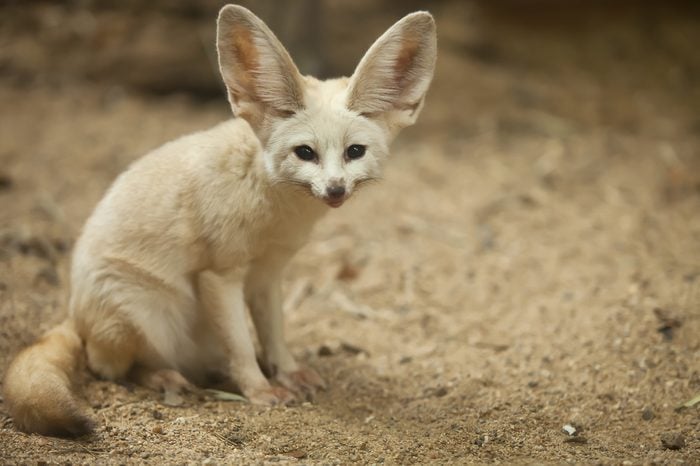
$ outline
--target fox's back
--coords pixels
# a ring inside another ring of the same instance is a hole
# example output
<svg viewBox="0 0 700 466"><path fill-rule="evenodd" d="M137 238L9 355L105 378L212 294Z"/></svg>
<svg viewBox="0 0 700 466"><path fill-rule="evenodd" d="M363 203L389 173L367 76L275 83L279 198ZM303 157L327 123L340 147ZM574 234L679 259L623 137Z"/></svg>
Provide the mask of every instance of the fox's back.
<svg viewBox="0 0 700 466"><path fill-rule="evenodd" d="M128 260L147 261L152 255L163 261L177 251L190 251L192 257L179 259L188 262L199 262L197 250L202 250L210 233L204 230L223 220L218 217L247 216L254 215L250 199L260 197L260 193L251 192L249 180L260 148L254 135L244 120L237 119L224 122L208 130L188 135L163 145L136 161L117 178L88 220L76 247L76 261L82 254L92 258L113 256L118 257L130 256ZM224 209L221 203L238 205L236 209Z"/></svg>

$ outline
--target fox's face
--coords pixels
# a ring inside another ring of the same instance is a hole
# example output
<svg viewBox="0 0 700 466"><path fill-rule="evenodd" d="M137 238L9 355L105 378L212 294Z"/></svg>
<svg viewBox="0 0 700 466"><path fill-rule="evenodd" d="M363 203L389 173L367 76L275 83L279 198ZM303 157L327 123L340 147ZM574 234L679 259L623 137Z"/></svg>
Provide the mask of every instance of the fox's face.
<svg viewBox="0 0 700 466"><path fill-rule="evenodd" d="M285 49L261 20L243 7L228 4L219 14L217 43L220 67L234 114L247 120L263 144L266 170L274 182L293 184L309 190L312 195L333 207L339 207L362 183L380 178L383 161L388 155L390 142L402 128L414 123L420 111L433 74L436 56L435 26L431 15L425 12L412 13L398 22L376 41L361 61L352 77L323 81L301 76Z"/></svg>
<svg viewBox="0 0 700 466"><path fill-rule="evenodd" d="M305 107L287 118L279 120L269 128L265 152L267 171L276 179L289 183L294 183L309 189L313 195L333 207L338 207L351 195L358 185L381 177L381 163L388 153L388 139L385 129L375 121L349 109L345 104L347 89L347 80L318 81L312 78L304 78Z"/></svg>

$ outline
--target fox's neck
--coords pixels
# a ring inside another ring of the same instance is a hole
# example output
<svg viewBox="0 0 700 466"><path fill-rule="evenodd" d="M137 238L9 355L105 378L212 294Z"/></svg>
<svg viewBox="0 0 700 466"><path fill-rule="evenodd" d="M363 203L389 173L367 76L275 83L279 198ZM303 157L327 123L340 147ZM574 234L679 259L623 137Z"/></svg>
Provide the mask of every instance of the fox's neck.
<svg viewBox="0 0 700 466"><path fill-rule="evenodd" d="M264 235L275 234L269 230L275 230L279 228L297 230L310 230L315 223L328 211L329 207L312 195L309 188L285 179L276 177L270 173L265 164L264 148L251 159L247 175L248 188L257 192L259 202L249 214L261 220L260 229L267 231Z"/></svg>
<svg viewBox="0 0 700 466"><path fill-rule="evenodd" d="M254 153L248 153L249 157L237 159L238 170L224 175L227 179L222 183L203 182L200 200L199 213L204 219L199 233L208 245L208 256L213 262L213 268L225 268L236 264L243 254L254 257L265 252L273 245L281 246L288 250L296 250L306 242L313 226L329 207L311 196L307 189L273 178L265 169L262 151Z"/></svg>
<svg viewBox="0 0 700 466"><path fill-rule="evenodd" d="M251 228L249 232L249 252L254 256L266 250L272 245L282 246L286 250L296 250L306 242L314 225L329 209L325 204L312 196L308 188L281 179L277 179L270 175L265 168L262 158L263 154L259 153L251 165L251 169L247 177L250 187L256 191L255 196L259 200L250 205L251 209L247 213Z"/></svg>

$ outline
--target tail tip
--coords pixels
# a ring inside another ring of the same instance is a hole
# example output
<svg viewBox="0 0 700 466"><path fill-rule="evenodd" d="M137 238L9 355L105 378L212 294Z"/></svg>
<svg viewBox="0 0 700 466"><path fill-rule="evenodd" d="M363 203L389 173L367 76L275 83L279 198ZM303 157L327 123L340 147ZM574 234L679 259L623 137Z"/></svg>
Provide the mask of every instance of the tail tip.
<svg viewBox="0 0 700 466"><path fill-rule="evenodd" d="M79 437L91 434L95 431L97 425L94 419L87 416L80 416L73 421L70 425L66 427L66 436L73 437Z"/></svg>
<svg viewBox="0 0 700 466"><path fill-rule="evenodd" d="M35 419L31 420L13 417L13 423L17 430L28 433L36 433L42 435L65 438L75 438L93 434L98 424L93 419L85 415L78 415L70 419L54 420L43 419L39 420Z"/></svg>

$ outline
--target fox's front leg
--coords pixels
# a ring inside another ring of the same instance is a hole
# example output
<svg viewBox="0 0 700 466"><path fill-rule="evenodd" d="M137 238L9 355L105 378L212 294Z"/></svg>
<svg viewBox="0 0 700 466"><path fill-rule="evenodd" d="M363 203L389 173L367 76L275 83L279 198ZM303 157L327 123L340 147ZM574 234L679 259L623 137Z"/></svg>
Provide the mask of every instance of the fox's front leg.
<svg viewBox="0 0 700 466"><path fill-rule="evenodd" d="M263 353L263 361L268 371L284 386L304 397L312 397L318 389L325 389L326 384L314 369L298 365L288 348L284 336L284 323L282 306L281 275L290 255L281 253L267 257L254 263L249 270L245 285L245 297L251 312Z"/></svg>
<svg viewBox="0 0 700 466"><path fill-rule="evenodd" d="M213 336L223 345L229 362L229 376L238 385L242 392L252 403L265 405L288 404L294 400L294 395L285 388L272 386L262 372L257 362L254 345L248 326L243 295L243 273L233 273L221 275L210 272L202 272L199 277L199 294L206 317L211 323L210 327L217 333Z"/></svg>

